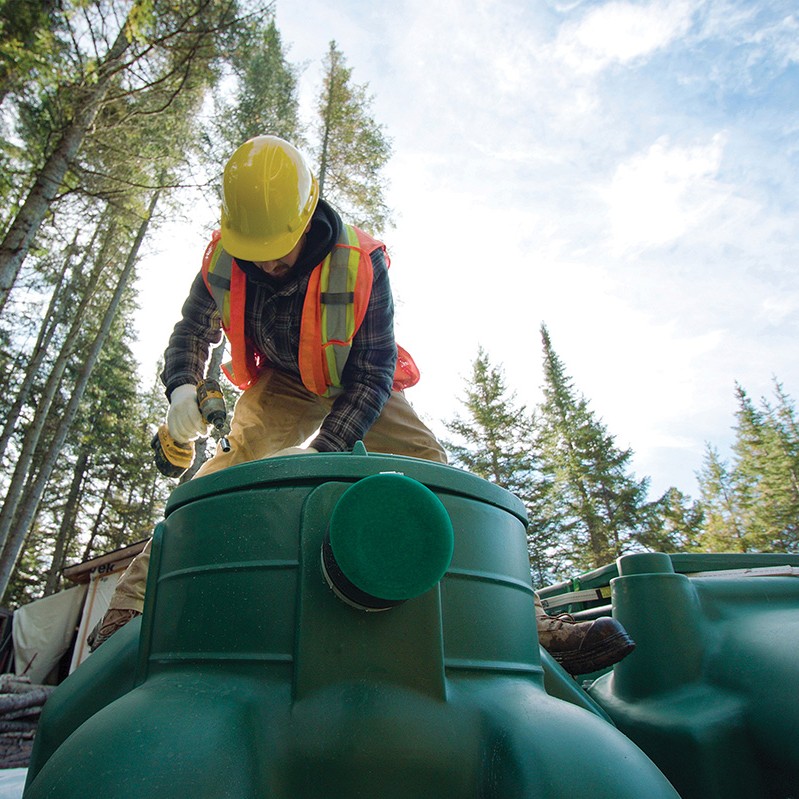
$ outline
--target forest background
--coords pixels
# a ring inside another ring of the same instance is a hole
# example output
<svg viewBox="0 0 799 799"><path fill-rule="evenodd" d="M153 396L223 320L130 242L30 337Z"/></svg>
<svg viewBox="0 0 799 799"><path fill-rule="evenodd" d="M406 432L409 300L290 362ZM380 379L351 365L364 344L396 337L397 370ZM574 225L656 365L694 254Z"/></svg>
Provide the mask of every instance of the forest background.
<svg viewBox="0 0 799 799"><path fill-rule="evenodd" d="M0 73L2 240L0 247L0 356L3 374L1 449L4 502L0 514L0 592L9 606L58 590L64 565L148 537L174 484L156 473L148 444L167 407L155 363L137 365L138 273L155 236L176 219L193 216L202 229L193 245L199 252L218 205L218 176L227 155L247 137L268 131L297 142L308 151L326 197L348 219L382 235L396 229L386 183L393 152L391 133L378 121L368 83L356 81L345 53L334 40L317 56L321 69L310 107L303 92L304 65L291 61L271 4L211 0L74 2L3 0L0 4ZM528 507L531 566L536 586L601 564L626 551L796 551L799 514L799 436L793 400L775 376L770 395L753 401L742 384L728 387L735 404L732 447L727 454L708 444L696 476L697 498L675 486L653 492L650 479L634 475L632 448L620 443L571 378L545 323L525 322L530 364L536 328L541 336L542 372L539 397L522 403L508 386L502 356L478 347L460 388L451 382L422 412L450 407L450 397L460 396L462 408L432 422L446 432L451 461L517 493ZM168 261L162 253L159 267L167 284ZM463 321L449 320L455 336Z"/></svg>

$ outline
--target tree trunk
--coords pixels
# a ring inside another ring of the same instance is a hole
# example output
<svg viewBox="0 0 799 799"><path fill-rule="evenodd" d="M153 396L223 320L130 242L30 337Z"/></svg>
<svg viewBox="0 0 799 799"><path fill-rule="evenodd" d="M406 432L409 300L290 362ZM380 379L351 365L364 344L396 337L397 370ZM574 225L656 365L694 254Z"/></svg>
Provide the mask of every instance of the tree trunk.
<svg viewBox="0 0 799 799"><path fill-rule="evenodd" d="M59 322L54 318L55 308L59 298L63 279L63 275L54 289L47 312L39 331L36 342L23 377L19 383L19 389L12 405L4 420L3 430L0 434L0 461L4 456L9 442L15 430L23 408L31 392L34 380L43 362ZM10 374L6 382L6 390L10 389L11 381Z"/></svg>
<svg viewBox="0 0 799 799"><path fill-rule="evenodd" d="M41 436L54 400L70 358L80 340L80 328L84 323L90 302L99 283L99 279L106 262L105 246L99 255L90 280L91 289L84 294L73 319L60 351L54 362L41 396L37 404L33 421L26 431L13 473L0 514L0 548L4 552L0 559L0 565L5 555L9 534L22 498L24 488L30 477L32 463L40 443ZM107 242L111 240L112 234L108 233ZM21 533L23 538L27 534L26 530Z"/></svg>
<svg viewBox="0 0 799 799"><path fill-rule="evenodd" d="M3 432L0 436L0 460L4 455L9 442L14 432L22 410L30 395L35 378L49 352L52 340L59 325L64 322L70 309L68 300L74 289L74 274L64 289L63 284L67 270L63 269L51 296L49 307L41 325L37 339L22 380L18 382L19 388L13 404L4 422ZM95 287L99 275L95 275L90 284ZM86 303L94 294L88 291L85 296ZM10 377L6 382L6 392L11 384ZM80 265L81 271L85 264L85 256ZM68 248L68 253L77 242L73 240L72 247ZM96 231L92 238L92 244L96 239ZM93 249L90 244L87 253Z"/></svg>
<svg viewBox="0 0 799 799"><path fill-rule="evenodd" d="M130 45L125 32L127 27L124 23L114 43L97 69L97 80L86 92L74 118L62 132L60 140L42 167L22 206L11 223L0 246L0 313L5 306L10 292L37 233L61 187L65 176L80 147L95 121L112 83L122 57Z"/></svg>
<svg viewBox="0 0 799 799"><path fill-rule="evenodd" d="M66 358L55 364L49 376L45 391L37 405L36 413L33 421L26 431L21 448L0 514L0 546L3 552L0 563L5 557L11 532L19 506L26 491L26 486L30 484L33 471L31 467L38 452L39 443L57 390L67 366ZM25 529L22 538L28 533Z"/></svg>
<svg viewBox="0 0 799 799"><path fill-rule="evenodd" d="M6 592L16 561L37 509L48 480L71 427L102 347L106 341L124 293L133 274L139 251L161 191L155 191L146 215L140 226L136 237L118 281L114 295L106 311L99 330L87 352L85 360L64 413L33 486L16 515L13 533L8 535L0 563L0 601Z"/></svg>
<svg viewBox="0 0 799 799"><path fill-rule="evenodd" d="M334 83L337 66L335 44L331 41L328 55L330 59L329 70L325 77L328 85L328 89L322 114L323 123L322 140L319 156L318 180L320 197L324 197L327 174L328 154L332 123L331 118L334 101Z"/></svg>
<svg viewBox="0 0 799 799"><path fill-rule="evenodd" d="M88 444L81 449L73 471L73 477L67 497L64 512L56 539L51 564L47 574L43 595L48 596L54 593L59 586L60 574L63 568L69 542L74 535L78 506L82 488L87 472L89 460Z"/></svg>
<svg viewBox="0 0 799 799"><path fill-rule="evenodd" d="M111 495L116 477L117 465L114 466L106 482L99 508L96 515L90 536L83 553L81 560L85 561L89 559L94 546L94 543L98 536L101 523L105 514L105 510Z"/></svg>

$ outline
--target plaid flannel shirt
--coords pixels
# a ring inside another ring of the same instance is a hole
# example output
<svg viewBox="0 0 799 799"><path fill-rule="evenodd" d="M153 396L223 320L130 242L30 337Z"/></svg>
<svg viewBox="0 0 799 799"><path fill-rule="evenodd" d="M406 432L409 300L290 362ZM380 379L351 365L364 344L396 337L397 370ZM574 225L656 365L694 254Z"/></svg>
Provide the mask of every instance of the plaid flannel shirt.
<svg viewBox="0 0 799 799"><path fill-rule="evenodd" d="M372 256L374 275L372 291L364 320L355 337L342 377L343 391L336 399L312 445L320 451L348 451L368 430L376 420L390 395L397 355L393 329L393 301L384 252L376 251ZM298 356L302 310L310 274L330 250L337 239L341 224L340 218L326 203L320 201L300 259L285 282L278 283L249 262L238 262L247 275L245 334L270 365L300 380ZM161 376L168 398L178 385L200 382L204 374L210 346L219 342L222 334L220 314L199 273L182 308L182 318L175 326L165 353L165 366Z"/></svg>

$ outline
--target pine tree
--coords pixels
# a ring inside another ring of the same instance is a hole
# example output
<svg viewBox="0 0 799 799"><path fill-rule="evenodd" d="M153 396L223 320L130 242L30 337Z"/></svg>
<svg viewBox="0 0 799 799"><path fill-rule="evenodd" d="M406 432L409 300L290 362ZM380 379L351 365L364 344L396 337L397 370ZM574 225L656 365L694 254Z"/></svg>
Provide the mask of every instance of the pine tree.
<svg viewBox="0 0 799 799"><path fill-rule="evenodd" d="M147 214L136 232L130 231L131 238L121 271L110 278L109 295L98 311L97 329L92 331L84 349L77 350L75 341L67 340L48 380L52 399L73 354L73 348L79 355L79 366L74 382L69 388L68 397L63 412L54 417L46 404L37 408L38 423L27 429L21 452L24 456L17 462L0 515L0 539L2 546L0 557L0 596L4 594L27 536L34 523L41 499L47 491L48 483L67 439L103 347L106 343L133 274L139 251L158 197L156 192L152 198ZM48 441L40 436L46 425L53 422L55 429ZM30 468L35 458L41 457L41 462L35 472Z"/></svg>
<svg viewBox="0 0 799 799"><path fill-rule="evenodd" d="M742 525L745 532L747 551L763 551L768 545L769 531L762 512L758 513L758 508L769 504L774 498L772 494L776 486L769 485L768 476L769 463L779 455L775 440L774 431L769 422L767 407L765 412L758 409L741 386L736 384L736 395L739 405L736 415L736 439L733 445L733 456L735 463L734 482L738 505L742 516Z"/></svg>
<svg viewBox="0 0 799 799"><path fill-rule="evenodd" d="M605 426L590 409L587 400L576 391L552 345L548 330L542 324L541 331L544 354L544 398L539 407L539 430L537 450L541 459L540 470L548 480L547 491L550 506L556 507L566 544L562 556L577 569L592 569L606 564L635 545L638 528L647 510L647 479L637 481L630 473L631 450L618 448Z"/></svg>
<svg viewBox="0 0 799 799"><path fill-rule="evenodd" d="M212 187L217 200L221 202L221 183L217 179L220 167L241 144L254 137L262 135L274 135L300 146L305 144L299 114L298 89L298 68L288 62L281 35L275 23L273 10L268 10L263 19L257 18L230 34L228 46L230 77L218 85L213 93L214 112L204 130L201 158L203 170L214 177Z"/></svg>
<svg viewBox="0 0 799 799"><path fill-rule="evenodd" d="M156 522L161 518L169 488L156 472L149 444L156 421L162 417L165 400L161 385L148 391L142 390L131 367L132 357L128 342L132 339L130 308L125 308L115 321L108 342L101 352L96 369L48 482L20 555L4 601L10 607L48 594L61 588L61 573L64 566L149 537ZM78 364L72 364L67 372L75 373ZM74 382L75 374L69 374L67 384ZM61 399L57 410L64 410Z"/></svg>
<svg viewBox="0 0 799 799"><path fill-rule="evenodd" d="M386 180L381 173L391 155L391 145L382 128L370 115L373 99L367 92L367 84L360 85L352 82L352 69L347 67L345 59L335 42L331 40L324 64L324 80L318 102L317 145L315 150L321 195L355 224L379 234L390 222L390 211L384 201Z"/></svg>

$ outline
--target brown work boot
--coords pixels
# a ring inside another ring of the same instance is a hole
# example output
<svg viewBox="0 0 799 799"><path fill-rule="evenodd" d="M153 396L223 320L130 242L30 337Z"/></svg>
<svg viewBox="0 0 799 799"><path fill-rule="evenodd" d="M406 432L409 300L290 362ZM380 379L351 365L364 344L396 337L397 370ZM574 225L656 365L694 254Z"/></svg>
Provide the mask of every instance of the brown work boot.
<svg viewBox="0 0 799 799"><path fill-rule="evenodd" d="M90 652L93 652L112 635L137 616L141 615L139 611L131 609L109 609L89 634L87 638L87 642L89 646Z"/></svg>
<svg viewBox="0 0 799 799"><path fill-rule="evenodd" d="M565 670L572 675L587 674L610 666L620 661L634 650L635 644L621 624L611 617L602 617L592 621L578 622L570 614L563 613L556 616L549 616L545 613L536 613L539 642Z"/></svg>

